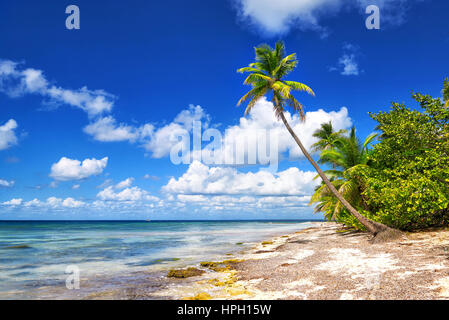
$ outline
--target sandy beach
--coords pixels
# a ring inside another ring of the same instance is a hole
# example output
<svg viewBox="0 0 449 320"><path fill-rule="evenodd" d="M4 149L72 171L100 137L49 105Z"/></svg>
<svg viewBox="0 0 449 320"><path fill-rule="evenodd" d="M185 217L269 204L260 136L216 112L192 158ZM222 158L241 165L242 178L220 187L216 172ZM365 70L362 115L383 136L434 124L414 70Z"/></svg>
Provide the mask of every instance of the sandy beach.
<svg viewBox="0 0 449 320"><path fill-rule="evenodd" d="M206 272L202 275L183 279L171 279L159 290L152 293L151 297L143 295L136 298L169 299L331 299L449 299L449 230L430 231L406 234L406 238L385 244L371 244L369 235L364 233L342 232L342 227L334 223L323 223L315 222L312 227L295 233L274 238L261 243L247 251L230 257L229 261L218 264L219 268L198 267Z"/></svg>

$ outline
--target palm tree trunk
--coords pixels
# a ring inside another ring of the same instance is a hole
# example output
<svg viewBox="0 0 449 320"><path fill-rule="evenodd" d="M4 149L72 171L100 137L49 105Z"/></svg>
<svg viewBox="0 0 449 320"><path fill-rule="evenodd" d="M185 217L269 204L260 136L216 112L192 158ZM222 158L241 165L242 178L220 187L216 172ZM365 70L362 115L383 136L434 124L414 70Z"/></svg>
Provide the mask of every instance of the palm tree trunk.
<svg viewBox="0 0 449 320"><path fill-rule="evenodd" d="M278 112L284 124L298 145L305 156L308 160L314 167L323 181L330 190L335 196L352 215L371 233L375 236L388 231L392 234L385 238L395 238L399 236L398 231L390 228L383 224L370 220L363 216L340 194L321 169L306 150L302 143L288 123L283 113L284 112Z"/></svg>

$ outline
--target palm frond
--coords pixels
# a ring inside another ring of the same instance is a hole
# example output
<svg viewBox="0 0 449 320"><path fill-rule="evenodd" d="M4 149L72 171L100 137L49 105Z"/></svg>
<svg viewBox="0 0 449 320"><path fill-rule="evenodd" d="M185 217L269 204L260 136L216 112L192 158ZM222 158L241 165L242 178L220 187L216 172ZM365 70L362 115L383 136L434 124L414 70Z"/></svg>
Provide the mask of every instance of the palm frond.
<svg viewBox="0 0 449 320"><path fill-rule="evenodd" d="M290 96L290 92L292 88L289 86L280 81L277 81L272 84L272 86L273 90L279 92L284 99L286 99Z"/></svg>
<svg viewBox="0 0 449 320"><path fill-rule="evenodd" d="M264 71L254 67L242 67L244 68L240 68L236 71L239 73L252 72L250 73L265 74L262 72Z"/></svg>
<svg viewBox="0 0 449 320"><path fill-rule="evenodd" d="M265 86L260 86L252 89L248 92L238 101L237 106L239 106L244 102L255 97L256 95L260 94L260 90Z"/></svg>
<svg viewBox="0 0 449 320"><path fill-rule="evenodd" d="M283 82L294 89L294 90L299 91L304 91L314 96L315 96L315 94L313 90L311 88L304 84L299 82L293 81L285 81Z"/></svg>
<svg viewBox="0 0 449 320"><path fill-rule="evenodd" d="M252 109L257 102L258 101L266 94L268 89L267 88L266 86L262 86L260 87L252 89L254 90L254 91L252 95L252 99L249 102L245 110L245 115L249 114Z"/></svg>
<svg viewBox="0 0 449 320"><path fill-rule="evenodd" d="M366 153L365 152L370 143L376 138L377 138L378 134L377 133L373 133L369 135L365 140L363 146L361 150L362 153Z"/></svg>
<svg viewBox="0 0 449 320"><path fill-rule="evenodd" d="M345 162L344 155L340 152L334 149L330 149L326 150L323 150L318 161L320 163L334 163L338 166L344 168L345 168Z"/></svg>
<svg viewBox="0 0 449 320"><path fill-rule="evenodd" d="M303 122L306 120L306 114L305 116L303 105L296 100L293 95L290 95L287 100L290 106L294 113L299 115L299 119L302 123Z"/></svg>
<svg viewBox="0 0 449 320"><path fill-rule="evenodd" d="M248 85L259 86L263 84L264 83L271 81L271 78L263 74L253 73L252 73L245 79L244 84Z"/></svg>
<svg viewBox="0 0 449 320"><path fill-rule="evenodd" d="M326 176L329 180L333 180L335 178L343 178L344 175L342 171L338 170L326 170L324 172ZM319 174L317 174L314 178L313 180L320 178Z"/></svg>

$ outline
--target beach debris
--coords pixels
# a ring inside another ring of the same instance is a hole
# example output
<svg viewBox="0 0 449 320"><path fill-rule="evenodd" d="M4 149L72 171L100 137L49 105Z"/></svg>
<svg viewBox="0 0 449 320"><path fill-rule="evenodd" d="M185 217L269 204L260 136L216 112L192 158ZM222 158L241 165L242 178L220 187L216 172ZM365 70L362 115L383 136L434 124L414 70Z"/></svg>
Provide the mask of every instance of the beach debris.
<svg viewBox="0 0 449 320"><path fill-rule="evenodd" d="M206 292L201 292L192 297L188 297L182 299L184 300L211 300L212 298L212 296Z"/></svg>
<svg viewBox="0 0 449 320"><path fill-rule="evenodd" d="M232 259L228 259L221 262L217 262L205 261L200 263L200 267L204 267L216 272L221 272L228 271L231 269L232 265L243 261L244 260Z"/></svg>
<svg viewBox="0 0 449 320"><path fill-rule="evenodd" d="M168 273L167 277L176 278L187 278L197 276L199 276L205 273L205 271L192 267L188 267L190 268L182 269L171 269Z"/></svg>

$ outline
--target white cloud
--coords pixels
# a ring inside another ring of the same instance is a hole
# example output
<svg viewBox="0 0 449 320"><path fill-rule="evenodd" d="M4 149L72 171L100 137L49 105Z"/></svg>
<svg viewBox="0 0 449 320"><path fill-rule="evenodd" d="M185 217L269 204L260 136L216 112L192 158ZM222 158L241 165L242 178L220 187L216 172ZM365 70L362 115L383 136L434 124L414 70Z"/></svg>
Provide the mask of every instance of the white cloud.
<svg viewBox="0 0 449 320"><path fill-rule="evenodd" d="M0 60L0 92L4 92L11 97L19 97L28 94L37 94L47 99L53 104L65 104L82 109L87 112L90 117L98 115L112 110L115 100L114 96L102 90L89 90L86 86L75 90L58 87L49 83L41 70L31 68L25 69L19 69L19 63L7 60Z"/></svg>
<svg viewBox="0 0 449 320"><path fill-rule="evenodd" d="M199 210L209 212L218 212L250 213L254 214L256 217L263 213L277 212L278 218L281 213L294 212L298 214L310 211L308 204L310 200L310 196L249 196L227 195L216 196L204 195L186 195L180 194L171 200L170 204L166 203L165 206L171 205L172 208L184 208L189 211L193 211L198 212Z"/></svg>
<svg viewBox="0 0 449 320"><path fill-rule="evenodd" d="M79 200L76 200L70 197L64 199L55 197L49 197L46 201L42 201L36 198L27 202L23 202L22 199L12 199L10 202L14 200L21 200L15 204L9 203L10 206L16 206L23 205L23 207L28 208L54 209L58 209L77 208L84 207L87 203ZM2 203L5 204L7 203Z"/></svg>
<svg viewBox="0 0 449 320"><path fill-rule="evenodd" d="M217 157L222 159L217 163L232 164L238 163L236 159L246 159L250 148L259 144L261 132L268 132L272 141L277 142L277 149L276 159L280 158L283 153L287 153L291 159L296 159L304 156L292 137L288 132L283 123L276 118L273 109L273 103L263 98L256 103L248 117L241 117L238 125L230 126L224 131L223 140L223 146L221 152L217 154ZM306 148L310 151L311 145L317 141L312 135L323 123L331 121L335 130L346 129L350 128L352 124L351 118L349 117L347 108L343 107L337 112L335 111L327 112L321 109L317 111L311 111L306 113L306 121L302 123L297 114L293 115L288 112L284 113L286 118ZM245 142L241 148L235 147L241 144ZM267 145L266 149L270 149ZM203 153L208 150L203 150Z"/></svg>
<svg viewBox="0 0 449 320"><path fill-rule="evenodd" d="M145 201L159 201L159 198L150 195L147 191L140 188L136 186L132 187L131 186L135 178L130 177L120 182L113 186L109 186L104 189L97 194L97 198L98 198L104 201L134 202Z"/></svg>
<svg viewBox="0 0 449 320"><path fill-rule="evenodd" d="M153 126L149 125L141 128L137 128L123 124L118 124L117 126L116 120L111 116L107 116L109 117L100 118L96 121L88 125L84 128L84 132L92 136L95 140L103 142L109 142L128 141L133 143L141 136L141 132L145 132L147 130L151 131Z"/></svg>
<svg viewBox="0 0 449 320"><path fill-rule="evenodd" d="M98 198L104 201L127 201L131 202L144 201L156 201L160 200L156 197L152 196L146 191L137 187L126 188L120 191L121 192L116 192L112 186L109 186L97 194Z"/></svg>
<svg viewBox="0 0 449 320"><path fill-rule="evenodd" d="M160 179L156 176L153 176L149 174L145 174L143 177L143 179L148 180L157 180Z"/></svg>
<svg viewBox="0 0 449 320"><path fill-rule="evenodd" d="M264 31L273 34L281 34L286 32L295 25L301 29L323 29L319 24L319 19L326 11L334 11L339 8L342 2L341 0L279 0L275 1L269 0L237 0L238 9L241 16L248 19L254 24L258 25Z"/></svg>
<svg viewBox="0 0 449 320"><path fill-rule="evenodd" d="M85 202L76 200L70 197L62 201L62 206L68 208L77 208L85 206L86 203Z"/></svg>
<svg viewBox="0 0 449 320"><path fill-rule="evenodd" d="M163 187L163 191L176 194L199 195L227 195L288 196L298 196L308 195L312 193L315 186L319 183L319 179L315 180L316 172L304 172L295 167L274 174L267 171L261 170L255 173L251 172L245 173L238 172L235 168L225 167L209 167L195 160L189 167L187 171L179 179L171 178L167 185Z"/></svg>
<svg viewBox="0 0 449 320"><path fill-rule="evenodd" d="M46 202L50 207L55 208L60 206L62 202L62 199L54 197L49 197Z"/></svg>
<svg viewBox="0 0 449 320"><path fill-rule="evenodd" d="M11 180L12 181L8 181L6 180L0 179L0 187L12 187L15 183L15 181Z"/></svg>
<svg viewBox="0 0 449 320"><path fill-rule="evenodd" d="M134 180L134 178L130 177L132 178L128 178L122 181L115 185L115 188L118 189L123 189L131 186Z"/></svg>
<svg viewBox="0 0 449 320"><path fill-rule="evenodd" d="M41 201L36 198L35 199L28 201L23 204L26 207L37 207L42 206L45 204L41 202Z"/></svg>
<svg viewBox="0 0 449 320"><path fill-rule="evenodd" d="M188 136L183 142L187 144L184 149L192 150L192 121L201 121L202 131L210 127L210 116L199 106L191 106L186 110L182 111L172 122L160 127L155 127L149 124L139 127L134 127L122 124L117 125L111 116L106 122L101 119L97 122L86 127L85 132L91 134L96 139L102 141L117 141L126 140L130 142L139 141L146 150L150 151L153 158L162 158L170 155L171 149L180 143L178 138ZM249 146L257 145L261 132L269 132L271 138L278 142L279 154L287 152L291 158L298 158L303 156L299 149L281 121L277 120L274 114L272 103L263 98L257 102L248 117L242 117L237 125L227 127L221 134L223 144L221 150L216 151L215 157L220 164L234 164L238 163L237 159L247 159L248 150ZM343 107L338 111L326 112L322 109L306 113L307 122L301 123L298 116L286 112L286 116L294 130L301 138L304 145L309 149L316 139L312 137L313 132L320 127L322 123L331 121L336 130L347 129L352 125L347 108ZM241 148L235 147L243 141L247 143ZM203 154L211 152L206 148L202 150ZM203 142L204 148L209 142Z"/></svg>
<svg viewBox="0 0 449 320"><path fill-rule="evenodd" d="M344 54L339 60L339 64L343 66L343 69L341 73L343 75L359 75L359 67L354 54Z"/></svg>
<svg viewBox="0 0 449 320"><path fill-rule="evenodd" d="M236 4L239 16L257 26L265 32L271 35L287 33L291 29L296 28L303 30L315 30L320 32L323 37L327 34L326 29L321 23L322 18L332 15L341 11L344 7L358 10L360 14L365 15L365 8L369 5L377 5L381 10L381 18L382 24L398 25L404 23L407 10L406 3L418 0L310 0L234 0ZM365 27L362 22L360 28Z"/></svg>
<svg viewBox="0 0 449 320"><path fill-rule="evenodd" d="M187 132L192 132L193 121L202 121L203 127L207 127L209 122L209 117L200 106L190 105L188 109L181 111L172 122L158 128L151 124L147 124L137 127L121 123L117 125L117 121L111 116L98 119L84 128L84 132L90 135L97 141L108 142L127 141L131 143L137 142L145 149L151 153L153 158L161 158L169 155L173 146L179 143L178 138Z"/></svg>
<svg viewBox="0 0 449 320"><path fill-rule="evenodd" d="M12 199L8 201L3 202L2 204L8 206L18 206L22 204L23 203L23 199L19 198L15 198L13 199Z"/></svg>
<svg viewBox="0 0 449 320"><path fill-rule="evenodd" d="M161 127L147 132L143 135L143 139L146 140L143 145L146 150L152 152L152 158L162 158L169 155L173 147L174 146L179 143L178 137L183 135L187 132L192 133L193 121L201 121L202 127L207 128L209 124L209 117L202 108L201 106L190 105L188 109L181 111L175 118L173 122Z"/></svg>
<svg viewBox="0 0 449 320"><path fill-rule="evenodd" d="M362 72L359 68L359 64L357 59L360 55L358 46L347 43L343 44L343 55L339 58L338 63L336 67L330 67L329 70L332 71L339 71L341 75L348 76L358 76Z"/></svg>
<svg viewBox="0 0 449 320"><path fill-rule="evenodd" d="M64 157L62 157L58 162L52 165L51 170L50 177L54 178L55 180L60 181L79 180L87 178L91 176L101 174L107 165L108 157L98 160L94 158L92 159L85 159L82 163L78 160L74 160Z"/></svg>
<svg viewBox="0 0 449 320"><path fill-rule="evenodd" d="M17 122L13 119L9 119L5 124L0 126L0 150L8 149L14 145L16 145L18 140L14 130L18 127ZM1 72L0 70L0 74L1 76Z"/></svg>
<svg viewBox="0 0 449 320"><path fill-rule="evenodd" d="M80 188L80 184L74 184L72 187L73 190L76 190Z"/></svg>

